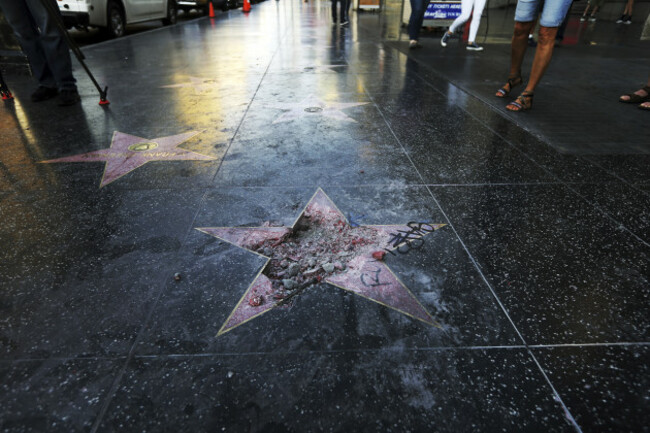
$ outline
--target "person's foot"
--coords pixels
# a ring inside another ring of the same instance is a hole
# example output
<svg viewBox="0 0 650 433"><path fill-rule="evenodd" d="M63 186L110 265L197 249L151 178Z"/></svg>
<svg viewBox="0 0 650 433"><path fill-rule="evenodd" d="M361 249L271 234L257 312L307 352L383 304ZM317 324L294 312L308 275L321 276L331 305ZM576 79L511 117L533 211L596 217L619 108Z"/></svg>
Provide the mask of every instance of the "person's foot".
<svg viewBox="0 0 650 433"><path fill-rule="evenodd" d="M587 18L584 14L582 17L581 15L580 22L584 22L588 19Z"/></svg>
<svg viewBox="0 0 650 433"><path fill-rule="evenodd" d="M423 46L416 40L410 40L409 43L409 49L421 48Z"/></svg>
<svg viewBox="0 0 650 433"><path fill-rule="evenodd" d="M590 18L589 16L589 22L596 22L596 18L595 16L591 16Z"/></svg>
<svg viewBox="0 0 650 433"><path fill-rule="evenodd" d="M445 33L441 39L440 42L441 46L446 47L447 45L447 43L452 36L453 34L449 32L445 32Z"/></svg>
<svg viewBox="0 0 650 433"><path fill-rule="evenodd" d="M631 19L631 15L628 15L624 21L622 22L627 25L628 25L632 23Z"/></svg>
<svg viewBox="0 0 650 433"><path fill-rule="evenodd" d="M650 111L650 102L643 102L645 103L641 103L638 107L640 109L646 110Z"/></svg>
<svg viewBox="0 0 650 433"><path fill-rule="evenodd" d="M626 15L622 15L616 22L618 24L623 23L625 21L626 17Z"/></svg>
<svg viewBox="0 0 650 433"><path fill-rule="evenodd" d="M34 102L39 102L51 99L57 96L58 92L57 88L51 88L43 86L39 86L31 95L31 100Z"/></svg>
<svg viewBox="0 0 650 433"><path fill-rule="evenodd" d="M484 49L475 42L469 42L466 48L467 50L472 51L481 51Z"/></svg>
<svg viewBox="0 0 650 433"><path fill-rule="evenodd" d="M58 103L59 106L68 106L76 104L80 101L80 97L76 89L65 89L60 92Z"/></svg>
<svg viewBox="0 0 650 433"><path fill-rule="evenodd" d="M349 24L349 22L347 19L345 21L341 22L340 26L341 24L341 26L345 26Z"/></svg>
<svg viewBox="0 0 650 433"><path fill-rule="evenodd" d="M619 99L620 102L631 103L640 103L644 102L650 98L650 86L646 86L638 90L633 93L620 96Z"/></svg>

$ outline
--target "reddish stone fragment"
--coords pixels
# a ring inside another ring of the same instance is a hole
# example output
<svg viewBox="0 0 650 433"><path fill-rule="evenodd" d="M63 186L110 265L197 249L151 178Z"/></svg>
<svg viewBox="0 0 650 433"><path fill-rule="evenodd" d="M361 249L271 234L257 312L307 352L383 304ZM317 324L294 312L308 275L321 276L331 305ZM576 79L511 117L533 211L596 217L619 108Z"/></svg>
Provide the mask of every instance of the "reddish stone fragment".
<svg viewBox="0 0 650 433"><path fill-rule="evenodd" d="M384 252L386 251L377 251L372 253L372 257L377 260L382 261L383 261L384 258L386 253Z"/></svg>
<svg viewBox="0 0 650 433"><path fill-rule="evenodd" d="M262 296L254 296L250 298L248 303L249 303L250 306L257 307L263 304L263 300Z"/></svg>

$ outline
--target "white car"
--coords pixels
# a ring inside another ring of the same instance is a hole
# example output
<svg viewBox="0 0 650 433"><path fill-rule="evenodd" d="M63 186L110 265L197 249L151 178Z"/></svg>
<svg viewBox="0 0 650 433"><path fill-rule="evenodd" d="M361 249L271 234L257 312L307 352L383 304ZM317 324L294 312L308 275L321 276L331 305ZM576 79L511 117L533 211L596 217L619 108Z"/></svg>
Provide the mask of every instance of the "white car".
<svg viewBox="0 0 650 433"><path fill-rule="evenodd" d="M58 0L58 4L62 14L64 22L68 28L77 27L82 28L97 27L103 30L109 37L119 37L124 35L126 25L151 20L162 19L165 25L174 24L177 18L177 8L176 0Z"/></svg>

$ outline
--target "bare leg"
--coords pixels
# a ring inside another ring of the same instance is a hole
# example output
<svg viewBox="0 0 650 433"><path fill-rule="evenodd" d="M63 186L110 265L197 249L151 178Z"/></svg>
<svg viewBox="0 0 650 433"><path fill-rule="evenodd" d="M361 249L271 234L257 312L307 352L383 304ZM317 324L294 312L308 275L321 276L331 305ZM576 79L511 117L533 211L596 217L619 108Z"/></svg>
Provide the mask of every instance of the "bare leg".
<svg viewBox="0 0 650 433"><path fill-rule="evenodd" d="M535 21L531 22L516 22L515 25L514 32L511 44L511 58L510 77L517 77L521 76L521 67L527 46L528 46L527 41L529 33L532 31Z"/></svg>
<svg viewBox="0 0 650 433"><path fill-rule="evenodd" d="M548 27L540 26L539 33L539 39L532 67L529 81L526 87L525 91L529 93L533 93L536 87L543 76L550 62L553 53L554 43L558 28L556 27Z"/></svg>
<svg viewBox="0 0 650 433"><path fill-rule="evenodd" d="M634 0L628 0L627 2L624 10L623 13L625 15L631 16L632 14L633 7L634 3Z"/></svg>

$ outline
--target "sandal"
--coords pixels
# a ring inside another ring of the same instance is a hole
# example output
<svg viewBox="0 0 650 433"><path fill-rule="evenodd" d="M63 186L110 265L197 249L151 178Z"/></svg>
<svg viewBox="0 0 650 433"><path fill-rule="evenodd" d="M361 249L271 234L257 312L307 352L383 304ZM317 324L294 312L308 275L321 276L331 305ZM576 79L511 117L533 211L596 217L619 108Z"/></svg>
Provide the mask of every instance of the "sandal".
<svg viewBox="0 0 650 433"><path fill-rule="evenodd" d="M650 101L649 101L641 103L638 107L639 109L646 110L650 111Z"/></svg>
<svg viewBox="0 0 650 433"><path fill-rule="evenodd" d="M498 90L495 96L502 98L506 97L512 90L515 87L523 83L523 80L521 76L517 76L513 77L509 77L506 84Z"/></svg>
<svg viewBox="0 0 650 433"><path fill-rule="evenodd" d="M506 107L509 111L519 112L529 110L532 108L534 94L528 91L524 91L513 101L509 103Z"/></svg>
<svg viewBox="0 0 650 433"><path fill-rule="evenodd" d="M632 103L636 104L638 103L642 103L648 100L650 100L650 86L646 86L639 90L644 90L647 94L646 96L642 96L635 93L627 94L619 97L619 101L625 103ZM626 100L622 99L620 99L624 97L623 96L627 96L630 98Z"/></svg>

